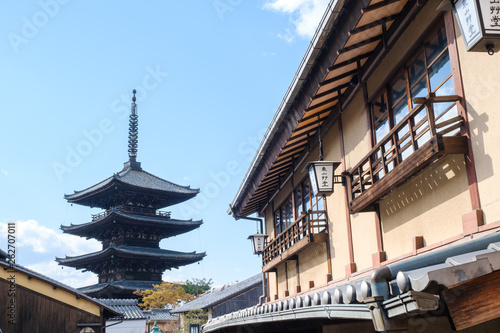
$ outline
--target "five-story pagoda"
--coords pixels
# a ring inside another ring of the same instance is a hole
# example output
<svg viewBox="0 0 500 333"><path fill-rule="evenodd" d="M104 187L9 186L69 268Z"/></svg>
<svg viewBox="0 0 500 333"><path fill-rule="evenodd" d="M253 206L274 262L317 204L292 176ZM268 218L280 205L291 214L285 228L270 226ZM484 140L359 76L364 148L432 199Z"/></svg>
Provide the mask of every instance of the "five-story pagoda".
<svg viewBox="0 0 500 333"><path fill-rule="evenodd" d="M55 258L59 264L93 272L98 275L98 284L80 288L81 291L93 297L108 298L126 298L135 297L132 292L138 289L152 289L152 285L161 283L163 271L197 262L204 257L206 253L187 253L161 249L159 244L162 239L185 233L200 227L202 221L172 219L169 212L158 211L159 209L183 202L198 195L199 190L174 184L144 171L137 159L138 119L136 109L135 89L133 94L129 128L129 142L128 149L129 159L122 170L101 182L82 191L77 191L73 194L65 195L67 202L104 209L103 213L92 215L92 222L61 227L63 232L87 238L94 238L102 242L102 251L71 257Z"/></svg>

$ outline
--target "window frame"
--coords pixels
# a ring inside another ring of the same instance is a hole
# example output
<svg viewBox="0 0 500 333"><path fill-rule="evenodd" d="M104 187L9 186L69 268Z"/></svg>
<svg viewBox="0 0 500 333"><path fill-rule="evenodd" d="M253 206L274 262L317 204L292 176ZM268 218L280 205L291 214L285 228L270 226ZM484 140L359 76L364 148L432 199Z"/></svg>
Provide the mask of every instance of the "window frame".
<svg viewBox="0 0 500 333"><path fill-rule="evenodd" d="M451 58L456 54L452 51L454 38L449 38L454 36L454 31L450 32L450 28L446 23L444 18L440 18L423 36L415 45L416 45L409 54L415 55L405 57L401 65L397 66L386 82L370 100L367 108L369 115L372 147L386 137L387 133L399 123L395 121L394 107L391 94L391 88L397 80L404 76L405 82L405 96L400 97L395 104L397 105L406 97L406 104L407 112L411 111L415 105L412 100L412 89L415 88L422 78L425 77L425 83L426 95L430 92L436 91L447 82L451 79L452 85L454 89L454 94L462 94L458 91L456 80L461 80L460 74L453 66L455 59ZM447 78L440 83L437 87L430 87L430 69L444 53L448 53L448 61L451 68L450 73ZM446 41L446 45L438 54L434 56L431 62L427 61L426 47L428 43L436 38L441 30ZM424 74L411 86L409 70L416 60L423 53L425 63ZM385 106L386 110L383 114L384 118L377 118L374 109L375 102L379 100L383 95L385 102ZM387 128L381 136L377 138L377 131L380 127L375 127L381 124L381 119L387 119ZM457 113L461 114L460 106Z"/></svg>
<svg viewBox="0 0 500 333"><path fill-rule="evenodd" d="M307 212L309 210L325 210L324 196L315 196L312 192L309 177L305 176L300 182L277 207L273 212L273 225L275 237L276 237L285 231L288 227L294 223L303 212ZM286 206L291 203L292 207L292 218L283 221L282 215L283 211L286 211ZM308 195L305 195L306 191L305 188L309 186ZM298 191L302 192L299 199L298 195ZM301 211L297 210L301 207Z"/></svg>

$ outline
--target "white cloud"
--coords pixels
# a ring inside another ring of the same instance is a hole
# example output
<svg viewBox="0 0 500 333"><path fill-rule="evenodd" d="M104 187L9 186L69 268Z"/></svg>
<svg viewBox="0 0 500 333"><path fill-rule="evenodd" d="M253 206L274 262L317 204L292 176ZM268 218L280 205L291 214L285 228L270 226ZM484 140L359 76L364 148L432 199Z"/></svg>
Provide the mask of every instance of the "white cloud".
<svg viewBox="0 0 500 333"><path fill-rule="evenodd" d="M28 220L26 221L15 221L15 231L16 247L25 247L34 252L43 254L50 253L61 256L62 254L71 255L78 255L90 252L99 251L102 245L97 241L62 233L62 232L40 225L34 220ZM0 234L7 238L7 223L0 223Z"/></svg>
<svg viewBox="0 0 500 333"><path fill-rule="evenodd" d="M1 169L1 171L5 176L9 176L9 174L7 170L3 169Z"/></svg>
<svg viewBox="0 0 500 333"><path fill-rule="evenodd" d="M273 11L282 12L290 16L290 18L295 27L295 34L307 38L311 38L314 34L319 23L327 7L329 0L268 0L264 5L264 9ZM277 36L288 42L294 41L290 37L290 33L288 32Z"/></svg>
<svg viewBox="0 0 500 333"><path fill-rule="evenodd" d="M23 264L28 268L56 280L75 288L89 285L97 283L97 276L89 272L84 273L80 270L75 270L74 268L61 266L55 261L55 257L73 256L101 250L101 244L97 241L93 239L87 240L87 239L63 233L41 225L36 220L28 220L26 221L9 221L15 223L15 248L23 249L18 252L38 254L32 256L36 258L41 258L39 262ZM8 224L0 222L0 237L7 240Z"/></svg>
<svg viewBox="0 0 500 333"><path fill-rule="evenodd" d="M60 282L69 286L76 288L82 287L98 283L97 275L89 272L84 273L73 268L60 266L54 261L48 261L26 266L29 269L42 274Z"/></svg>
<svg viewBox="0 0 500 333"><path fill-rule="evenodd" d="M285 33L278 33L277 36L281 39L288 43L294 42L295 36L290 30L291 29L287 29L286 28Z"/></svg>

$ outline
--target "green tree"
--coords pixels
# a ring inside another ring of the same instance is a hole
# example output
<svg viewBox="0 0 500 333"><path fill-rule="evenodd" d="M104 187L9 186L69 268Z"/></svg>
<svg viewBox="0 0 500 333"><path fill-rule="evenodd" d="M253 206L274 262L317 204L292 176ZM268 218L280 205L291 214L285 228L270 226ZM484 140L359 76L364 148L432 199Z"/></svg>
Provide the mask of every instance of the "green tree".
<svg viewBox="0 0 500 333"><path fill-rule="evenodd" d="M188 312L185 314L184 327L183 326L184 332L189 332L189 328L190 324L196 324L200 325L200 327L205 324L208 320L208 312L201 309L195 309L197 310L192 310Z"/></svg>
<svg viewBox="0 0 500 333"><path fill-rule="evenodd" d="M195 296L195 297L199 295L204 293L209 290L213 284L213 283L212 279L206 280L205 278L201 279L193 278L191 282L188 278L182 286L182 287L186 293Z"/></svg>
<svg viewBox="0 0 500 333"><path fill-rule="evenodd" d="M142 302L138 304L142 308L146 310L152 308L157 308L174 307L181 302L189 299L194 297L186 292L180 284L167 282L163 282L160 284L153 285L154 289L150 290L136 290L133 294L140 296Z"/></svg>

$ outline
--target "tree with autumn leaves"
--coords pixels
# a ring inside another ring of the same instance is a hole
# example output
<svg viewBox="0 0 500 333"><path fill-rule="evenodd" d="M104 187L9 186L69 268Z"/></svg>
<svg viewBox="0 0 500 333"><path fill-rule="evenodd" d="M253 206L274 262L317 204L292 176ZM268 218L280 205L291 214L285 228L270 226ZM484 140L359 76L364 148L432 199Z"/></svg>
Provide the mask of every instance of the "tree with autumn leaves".
<svg viewBox="0 0 500 333"><path fill-rule="evenodd" d="M194 278L192 281L188 280L183 284L166 282L164 281L160 284L153 285L154 289L148 290L137 290L133 293L139 296L141 300L140 307L144 309L156 308L175 307L183 301L189 301L209 290L213 282L210 278L209 280L203 279L198 279Z"/></svg>

